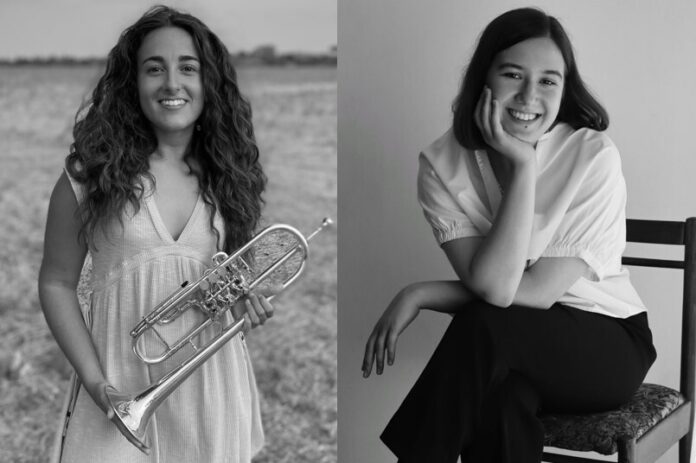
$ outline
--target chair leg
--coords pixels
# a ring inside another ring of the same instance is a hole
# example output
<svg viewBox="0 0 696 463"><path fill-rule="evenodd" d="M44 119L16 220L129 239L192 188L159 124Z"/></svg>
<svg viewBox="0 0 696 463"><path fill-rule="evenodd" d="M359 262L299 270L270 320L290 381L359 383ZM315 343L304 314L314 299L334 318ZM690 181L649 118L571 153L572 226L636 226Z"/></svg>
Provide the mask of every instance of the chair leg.
<svg viewBox="0 0 696 463"><path fill-rule="evenodd" d="M690 431L679 441L679 463L690 463L691 452L692 448L692 432Z"/></svg>
<svg viewBox="0 0 696 463"><path fill-rule="evenodd" d="M636 440L632 439L627 440L620 439L617 443L618 449L618 463L635 463L635 449Z"/></svg>

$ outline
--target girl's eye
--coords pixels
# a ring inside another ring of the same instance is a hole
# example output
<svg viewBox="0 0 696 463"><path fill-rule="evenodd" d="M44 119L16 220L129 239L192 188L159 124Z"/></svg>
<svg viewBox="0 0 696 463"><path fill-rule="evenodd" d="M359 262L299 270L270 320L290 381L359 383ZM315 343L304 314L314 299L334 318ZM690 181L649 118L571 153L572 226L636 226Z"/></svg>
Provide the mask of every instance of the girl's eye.
<svg viewBox="0 0 696 463"><path fill-rule="evenodd" d="M507 72L502 74L505 77L516 79L521 79L522 77L520 73L512 72Z"/></svg>
<svg viewBox="0 0 696 463"><path fill-rule="evenodd" d="M550 86L554 86L557 85L555 81L548 79L542 79L541 82L544 85Z"/></svg>
<svg viewBox="0 0 696 463"><path fill-rule="evenodd" d="M195 66L191 65L185 65L181 67L181 70L188 73L192 73L197 72L197 68Z"/></svg>
<svg viewBox="0 0 696 463"><path fill-rule="evenodd" d="M159 66L153 66L146 69L146 73L151 74L156 74L162 72L163 72L163 68Z"/></svg>

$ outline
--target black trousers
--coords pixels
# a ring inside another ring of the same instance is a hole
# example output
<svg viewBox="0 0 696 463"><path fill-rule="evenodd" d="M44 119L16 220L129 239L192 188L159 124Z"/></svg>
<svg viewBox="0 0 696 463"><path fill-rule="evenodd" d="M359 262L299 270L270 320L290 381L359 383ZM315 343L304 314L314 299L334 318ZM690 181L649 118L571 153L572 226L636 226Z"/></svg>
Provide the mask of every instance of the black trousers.
<svg viewBox="0 0 696 463"><path fill-rule="evenodd" d="M477 300L455 316L425 369L380 437L398 458L400 463L455 463L460 454L464 463L537 463L541 461L544 433L538 414L542 411L551 412L584 413L608 410L628 401L640 385L656 356L645 312L623 320L557 304L546 311L517 306L503 309Z"/></svg>

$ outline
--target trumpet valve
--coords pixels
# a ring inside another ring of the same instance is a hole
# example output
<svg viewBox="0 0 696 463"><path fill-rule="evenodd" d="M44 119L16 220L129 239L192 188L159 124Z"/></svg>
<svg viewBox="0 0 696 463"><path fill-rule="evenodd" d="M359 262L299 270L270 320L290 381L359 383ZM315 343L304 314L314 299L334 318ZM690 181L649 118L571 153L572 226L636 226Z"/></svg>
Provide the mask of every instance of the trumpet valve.
<svg viewBox="0 0 696 463"><path fill-rule="evenodd" d="M222 274L217 273L218 269L213 270L207 274L205 278L198 284L204 293L203 300L200 308L212 321L217 321L223 313L230 309L235 303L249 292L250 288L244 275L235 268L235 271Z"/></svg>

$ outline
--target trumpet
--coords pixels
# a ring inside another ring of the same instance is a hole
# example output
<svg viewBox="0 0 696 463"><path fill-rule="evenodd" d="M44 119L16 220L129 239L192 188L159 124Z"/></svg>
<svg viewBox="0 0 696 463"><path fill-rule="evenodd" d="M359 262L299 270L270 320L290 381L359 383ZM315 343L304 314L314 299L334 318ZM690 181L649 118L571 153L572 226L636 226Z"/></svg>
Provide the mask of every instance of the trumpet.
<svg viewBox="0 0 696 463"><path fill-rule="evenodd" d="M170 358L186 346L190 346L194 351L183 363L143 390L134 394L121 393L113 389L107 389L106 393L110 406L109 416L127 439L144 453L149 453L146 431L150 419L156 408L187 378L201 365L245 327L243 317L223 327L207 344L199 346L193 341L211 326L222 326L223 315L263 282L280 278L280 292L298 279L304 269L309 250L308 242L322 230L333 223L330 218L325 218L320 226L306 238L296 228L283 224L278 224L267 227L231 255L221 252L214 255L212 259L213 264L195 283L184 282L179 289L159 304L134 327L130 333L134 354L147 364L156 364ZM159 330L189 311L203 314L204 320L187 331L184 336L170 343ZM258 247L263 240L268 240L280 251L275 254L262 249L264 256L259 256ZM148 347L154 344L161 347L156 353L148 352ZM290 270L282 266L293 260L297 262ZM267 298L272 300L277 293Z"/></svg>

